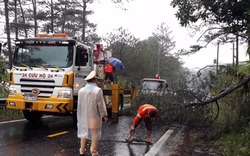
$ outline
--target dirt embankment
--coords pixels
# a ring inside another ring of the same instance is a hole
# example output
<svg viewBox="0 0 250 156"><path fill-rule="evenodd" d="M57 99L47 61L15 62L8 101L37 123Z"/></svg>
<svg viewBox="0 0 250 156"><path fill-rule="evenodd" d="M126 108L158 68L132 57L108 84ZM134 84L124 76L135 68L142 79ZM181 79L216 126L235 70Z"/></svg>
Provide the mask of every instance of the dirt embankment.
<svg viewBox="0 0 250 156"><path fill-rule="evenodd" d="M184 127L182 131L180 136L175 139L179 139L179 143L172 152L173 153L169 155L172 156L221 156L224 155L220 152L219 147L210 142L201 140L197 141L193 140L191 136L198 132L198 130L193 128L188 127Z"/></svg>

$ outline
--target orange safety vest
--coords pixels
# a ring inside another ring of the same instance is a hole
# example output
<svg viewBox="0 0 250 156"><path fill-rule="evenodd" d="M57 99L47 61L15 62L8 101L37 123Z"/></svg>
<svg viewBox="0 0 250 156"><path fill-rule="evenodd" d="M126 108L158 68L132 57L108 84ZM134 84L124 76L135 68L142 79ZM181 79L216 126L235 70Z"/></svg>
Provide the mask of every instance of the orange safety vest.
<svg viewBox="0 0 250 156"><path fill-rule="evenodd" d="M114 67L112 65L108 64L105 66L104 72L107 73L113 73L114 71Z"/></svg>
<svg viewBox="0 0 250 156"><path fill-rule="evenodd" d="M152 105L148 104L143 104L145 105L140 106L137 112L137 116L135 117L133 121L134 123L135 124L136 124L141 120L149 119L150 117L149 118L148 114L150 110L155 110L157 113L155 117L154 117L155 119L158 118L158 112L157 108Z"/></svg>

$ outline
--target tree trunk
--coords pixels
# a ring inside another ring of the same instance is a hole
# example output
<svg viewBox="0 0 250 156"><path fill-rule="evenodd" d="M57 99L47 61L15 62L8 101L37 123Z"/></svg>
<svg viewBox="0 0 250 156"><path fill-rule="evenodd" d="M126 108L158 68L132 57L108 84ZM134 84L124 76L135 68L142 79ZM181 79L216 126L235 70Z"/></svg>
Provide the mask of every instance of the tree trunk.
<svg viewBox="0 0 250 156"><path fill-rule="evenodd" d="M22 23L24 26L24 30L25 36L27 39L28 36L26 22L25 17L23 9L21 2L21 0L18 0L21 13L22 19L23 19Z"/></svg>
<svg viewBox="0 0 250 156"><path fill-rule="evenodd" d="M15 27L15 37L17 41L18 37L18 29L17 16L17 0L14 0L14 3L15 7L14 5L15 9L14 11L15 17L15 25L14 23Z"/></svg>
<svg viewBox="0 0 250 156"><path fill-rule="evenodd" d="M249 60L250 58L250 16L249 14L247 21L248 25L247 23L247 33L246 31L247 35L247 39L248 45L247 52L249 56Z"/></svg>
<svg viewBox="0 0 250 156"><path fill-rule="evenodd" d="M62 25L63 24L62 26L62 30L61 30L63 34L65 31L66 17L68 15L66 15L64 10L63 21ZM65 5L64 7L65 11L67 9L67 5Z"/></svg>
<svg viewBox="0 0 250 156"><path fill-rule="evenodd" d="M86 12L87 4L87 0L83 0L83 7L82 22L82 39L83 43L85 40L85 36L86 30L85 31L86 25Z"/></svg>
<svg viewBox="0 0 250 156"><path fill-rule="evenodd" d="M51 33L54 33L54 11L53 4L53 0L51 0Z"/></svg>
<svg viewBox="0 0 250 156"><path fill-rule="evenodd" d="M34 26L34 36L38 35L37 34L37 26L38 28L37 21L37 13L36 0L32 0L33 10Z"/></svg>
<svg viewBox="0 0 250 156"><path fill-rule="evenodd" d="M11 46L10 33L9 18L9 10L8 5L9 1L8 0L4 0L5 6L5 12L6 26L7 37L7 41L9 56L9 67L11 70L12 66L12 55Z"/></svg>
<svg viewBox="0 0 250 156"><path fill-rule="evenodd" d="M250 74L248 75L247 75L241 79L238 83L231 86L227 88L221 92L216 96L210 99L204 101L191 103L186 105L187 107L196 106L203 106L208 104L211 103L215 102L220 99L224 97L230 93L241 87L243 85L249 83L250 79Z"/></svg>

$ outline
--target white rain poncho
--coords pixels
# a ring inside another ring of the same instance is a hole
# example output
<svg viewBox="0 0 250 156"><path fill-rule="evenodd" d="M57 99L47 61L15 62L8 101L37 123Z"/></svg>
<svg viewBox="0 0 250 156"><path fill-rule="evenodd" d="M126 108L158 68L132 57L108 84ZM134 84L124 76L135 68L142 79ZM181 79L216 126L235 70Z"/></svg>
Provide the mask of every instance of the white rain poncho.
<svg viewBox="0 0 250 156"><path fill-rule="evenodd" d="M86 138L90 140L95 139L99 139L101 138L102 118L106 116L107 116L107 111L106 106L104 102L102 89L98 87L95 83L87 83L86 86L80 89L78 95L77 119L78 120L77 124L78 130L78 138Z"/></svg>

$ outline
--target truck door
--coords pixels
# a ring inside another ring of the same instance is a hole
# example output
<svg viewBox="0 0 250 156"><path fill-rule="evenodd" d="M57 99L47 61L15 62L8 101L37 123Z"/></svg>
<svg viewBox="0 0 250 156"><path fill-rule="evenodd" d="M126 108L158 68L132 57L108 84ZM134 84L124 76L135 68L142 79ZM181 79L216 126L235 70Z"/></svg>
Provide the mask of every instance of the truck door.
<svg viewBox="0 0 250 156"><path fill-rule="evenodd" d="M75 66L86 66L88 63L89 58L87 49L82 46L77 46L76 51L76 57Z"/></svg>

